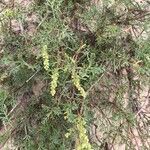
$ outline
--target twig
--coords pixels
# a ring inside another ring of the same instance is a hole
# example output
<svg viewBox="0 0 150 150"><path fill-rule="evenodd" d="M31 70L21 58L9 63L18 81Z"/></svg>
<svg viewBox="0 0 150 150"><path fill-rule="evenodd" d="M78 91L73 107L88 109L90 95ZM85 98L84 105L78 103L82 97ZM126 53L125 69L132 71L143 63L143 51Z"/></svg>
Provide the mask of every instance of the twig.
<svg viewBox="0 0 150 150"><path fill-rule="evenodd" d="M104 76L104 72L95 83L91 85L91 87L86 91L87 93L88 95L89 93L98 83L102 78Z"/></svg>
<svg viewBox="0 0 150 150"><path fill-rule="evenodd" d="M41 69L39 69L31 76L19 87L14 91L14 93L18 91L20 89L33 78L37 73L41 71Z"/></svg>
<svg viewBox="0 0 150 150"><path fill-rule="evenodd" d="M129 128L131 133L133 136L135 142L138 149L136 150L140 150L139 144L138 143L136 139L136 136L134 134L132 129L130 128L132 127ZM132 140L132 142L133 142L133 141ZM133 143L133 145L134 145L134 144Z"/></svg>
<svg viewBox="0 0 150 150"><path fill-rule="evenodd" d="M149 97L150 89L149 87L148 93L146 97L146 100L143 105L142 105L140 110L136 113L135 118L137 118L137 117L141 112L146 105L149 100Z"/></svg>
<svg viewBox="0 0 150 150"><path fill-rule="evenodd" d="M50 13L51 12L47 12L45 16L42 20L38 25L36 28L37 31L39 28L47 18Z"/></svg>

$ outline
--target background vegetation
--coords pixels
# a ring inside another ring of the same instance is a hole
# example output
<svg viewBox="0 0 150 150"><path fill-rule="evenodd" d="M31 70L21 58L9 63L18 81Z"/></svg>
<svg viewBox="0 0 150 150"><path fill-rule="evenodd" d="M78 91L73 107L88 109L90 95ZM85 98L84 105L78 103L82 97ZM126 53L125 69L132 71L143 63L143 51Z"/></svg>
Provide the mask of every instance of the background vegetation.
<svg viewBox="0 0 150 150"><path fill-rule="evenodd" d="M108 150L116 149L116 145L122 146L126 149L148 150L150 147L149 130L148 126L149 122L149 99L150 51L149 30L150 22L149 1L121 0L96 0L53 0L15 1L0 1L0 88L0 102L1 136L1 150L7 141L11 141L15 147L14 149L27 150Z"/></svg>

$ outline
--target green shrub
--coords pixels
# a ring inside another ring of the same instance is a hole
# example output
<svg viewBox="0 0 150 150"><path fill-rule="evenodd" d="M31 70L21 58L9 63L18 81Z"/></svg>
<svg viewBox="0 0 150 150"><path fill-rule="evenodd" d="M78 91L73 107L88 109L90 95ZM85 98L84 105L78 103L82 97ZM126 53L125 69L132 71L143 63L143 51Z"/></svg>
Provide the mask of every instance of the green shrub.
<svg viewBox="0 0 150 150"><path fill-rule="evenodd" d="M142 85L148 86L150 71L150 61L149 34L146 33L146 40L141 33L148 32L149 22L149 12L146 7L147 3L139 4L134 1L126 0L108 1L104 0L100 2L85 0L64 0L36 0L27 7L21 6L18 4L1 4L0 21L1 37L0 50L0 111L1 127L3 131L0 139L2 147L12 137L13 143L18 149L33 150L70 150L75 149L80 150L105 149L112 148L117 143L126 145L126 149L134 149L139 144L130 139L134 136L133 127L138 130L142 145L141 149L148 149L149 145L146 141L148 135L147 122L147 114L140 111L142 105L138 97L138 91ZM93 125L95 128L95 134L91 133ZM99 129L100 137L96 134ZM126 93L128 96L127 101L125 97ZM144 124L141 128L140 122Z"/></svg>

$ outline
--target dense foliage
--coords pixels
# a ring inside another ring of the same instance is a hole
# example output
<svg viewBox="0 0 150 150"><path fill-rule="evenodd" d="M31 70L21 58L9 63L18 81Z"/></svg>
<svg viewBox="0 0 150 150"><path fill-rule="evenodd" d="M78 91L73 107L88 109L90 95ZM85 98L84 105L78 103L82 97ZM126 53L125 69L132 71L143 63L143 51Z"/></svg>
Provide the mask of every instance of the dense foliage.
<svg viewBox="0 0 150 150"><path fill-rule="evenodd" d="M13 139L13 144L17 149L24 150L70 150L74 149L79 150L84 150L115 149L115 144L125 144L126 149L135 149L144 150L149 149L148 129L149 117L143 106L147 104L149 96L150 57L149 24L150 21L149 2L139 3L133 0L103 0L99 1L89 0L35 0L26 6L22 3L11 1L9 2L1 1L0 24L0 102L1 136L0 139L2 148L8 140ZM146 96L143 100L140 94L148 88Z"/></svg>

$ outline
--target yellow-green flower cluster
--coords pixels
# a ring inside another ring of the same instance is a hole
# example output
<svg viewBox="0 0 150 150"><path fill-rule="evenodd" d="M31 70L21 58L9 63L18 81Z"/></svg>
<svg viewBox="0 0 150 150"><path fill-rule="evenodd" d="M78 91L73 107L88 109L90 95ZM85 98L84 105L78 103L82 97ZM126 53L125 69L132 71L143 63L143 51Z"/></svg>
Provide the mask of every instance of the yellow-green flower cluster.
<svg viewBox="0 0 150 150"><path fill-rule="evenodd" d="M87 130L86 132L85 126L86 122L79 116L77 119L77 125L76 125L78 132L78 139L76 145L76 150L92 150L91 144L89 142L88 136L86 134Z"/></svg>
<svg viewBox="0 0 150 150"><path fill-rule="evenodd" d="M72 72L72 79L74 84L80 93L82 97L83 96L84 99L86 97L86 93L84 89L82 87L80 83L80 77L79 76L75 71L74 69Z"/></svg>
<svg viewBox="0 0 150 150"><path fill-rule="evenodd" d="M51 83L51 87L50 91L52 96L54 96L56 92L57 84L59 76L59 74L58 69L54 69L52 73L51 79L52 79Z"/></svg>
<svg viewBox="0 0 150 150"><path fill-rule="evenodd" d="M49 58L47 50L47 45L44 45L42 49L42 55L44 68L47 72L49 68Z"/></svg>
<svg viewBox="0 0 150 150"><path fill-rule="evenodd" d="M0 76L0 82L5 80L8 76L8 74L6 72L4 73Z"/></svg>
<svg viewBox="0 0 150 150"><path fill-rule="evenodd" d="M11 9L5 9L5 11L3 13L5 17L10 17L10 18L14 16L15 14L15 12Z"/></svg>

